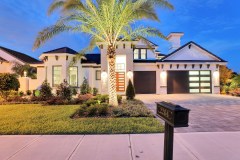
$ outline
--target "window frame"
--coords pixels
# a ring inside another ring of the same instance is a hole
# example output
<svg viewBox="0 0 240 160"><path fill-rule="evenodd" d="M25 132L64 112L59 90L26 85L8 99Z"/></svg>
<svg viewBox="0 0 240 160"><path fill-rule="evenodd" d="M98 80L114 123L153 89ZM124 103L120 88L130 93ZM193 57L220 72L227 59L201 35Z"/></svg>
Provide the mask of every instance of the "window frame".
<svg viewBox="0 0 240 160"><path fill-rule="evenodd" d="M147 58L147 53L148 48L135 48L133 51L133 59L136 60L146 60ZM143 50L147 51L146 52L145 56L146 58L144 59L142 58L141 51ZM135 59L134 54L135 56L135 50L138 50L138 59Z"/></svg>
<svg viewBox="0 0 240 160"><path fill-rule="evenodd" d="M61 75L62 69L62 65L56 65L52 66L52 87L56 87L62 83L58 84L55 84L54 81L54 68L57 67L61 67L61 69L60 76L62 80L62 73Z"/></svg>
<svg viewBox="0 0 240 160"><path fill-rule="evenodd" d="M78 87L78 81L79 83L78 74L78 66L72 66L70 67L69 68L69 77L68 75L69 85L72 87ZM77 82L76 86L74 86L70 85L70 68L77 68Z"/></svg>
<svg viewBox="0 0 240 160"><path fill-rule="evenodd" d="M95 73L95 80L101 80L101 70L96 70ZM98 72L100 72L100 77L96 76L98 75Z"/></svg>

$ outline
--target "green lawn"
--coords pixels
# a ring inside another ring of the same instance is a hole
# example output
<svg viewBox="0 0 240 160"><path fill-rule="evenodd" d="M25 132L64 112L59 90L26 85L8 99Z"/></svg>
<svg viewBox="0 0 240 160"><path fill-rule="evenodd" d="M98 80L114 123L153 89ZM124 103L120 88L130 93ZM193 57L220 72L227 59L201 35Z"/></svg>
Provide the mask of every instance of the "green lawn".
<svg viewBox="0 0 240 160"><path fill-rule="evenodd" d="M71 119L70 116L77 110L78 106L42 106L38 104L29 104L27 105L6 105L0 106L0 135L13 134L108 134L131 133L157 133L163 131L163 127L157 119L153 118L89 118Z"/></svg>

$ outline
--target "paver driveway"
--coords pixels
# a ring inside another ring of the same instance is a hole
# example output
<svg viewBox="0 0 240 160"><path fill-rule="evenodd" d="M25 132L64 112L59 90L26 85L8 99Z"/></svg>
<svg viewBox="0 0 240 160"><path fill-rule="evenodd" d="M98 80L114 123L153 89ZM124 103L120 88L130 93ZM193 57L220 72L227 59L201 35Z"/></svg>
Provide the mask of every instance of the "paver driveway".
<svg viewBox="0 0 240 160"><path fill-rule="evenodd" d="M222 95L196 94L173 94L169 95L137 95L137 98L142 100L155 114L156 112L156 106L155 102L167 101L178 104L191 110L190 112L189 127L187 128L179 128L175 129L175 132L208 132L231 131L240 131L240 97L235 97Z"/></svg>

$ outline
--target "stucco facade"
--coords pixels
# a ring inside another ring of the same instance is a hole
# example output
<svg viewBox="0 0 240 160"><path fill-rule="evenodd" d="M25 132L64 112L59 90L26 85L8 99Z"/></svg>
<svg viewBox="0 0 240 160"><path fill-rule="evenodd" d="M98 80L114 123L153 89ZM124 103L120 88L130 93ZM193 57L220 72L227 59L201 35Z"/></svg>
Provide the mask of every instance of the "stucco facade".
<svg viewBox="0 0 240 160"><path fill-rule="evenodd" d="M159 53L157 45L149 41L147 46L142 40L118 42L116 49L116 61L117 83L116 85L118 94L125 94L126 89L129 79L134 83L136 92L140 94L145 93L161 94L182 93L207 93L218 94L220 93L219 80L219 65L226 65L226 61L225 61L193 42L190 42L181 46L181 38L184 33L173 33L168 36L170 44L169 54L165 55ZM38 63L32 63L31 65L37 68L37 79L35 80L25 77L20 77L21 86L20 90L34 90L39 88L44 80L47 80L54 89L57 87L53 83L66 80L70 83L74 82L74 87L79 88L83 81L84 77L88 79L90 86L98 89L101 94L108 94L108 74L107 51L107 45L103 43L98 43L100 54L86 54L87 60L78 61L72 66L74 71L73 73L69 67L77 52L71 49L66 47L46 52L42 54L39 58L42 62ZM18 61L21 63L25 63L15 58L4 51L0 50L2 59L7 60L0 63L0 73L11 72L11 61Z"/></svg>

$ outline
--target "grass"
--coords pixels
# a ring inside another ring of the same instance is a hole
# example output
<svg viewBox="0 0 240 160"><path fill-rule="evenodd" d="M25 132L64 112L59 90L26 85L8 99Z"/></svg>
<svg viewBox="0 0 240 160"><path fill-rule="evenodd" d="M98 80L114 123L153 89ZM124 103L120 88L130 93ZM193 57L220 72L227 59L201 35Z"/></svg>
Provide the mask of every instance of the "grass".
<svg viewBox="0 0 240 160"><path fill-rule="evenodd" d="M42 106L38 104L22 104L20 105L6 105L0 106L0 135L12 135L25 134L29 135L40 134L109 134L132 133L156 133L163 132L163 127L157 119L153 118L86 118L72 119L70 118L80 106Z"/></svg>

